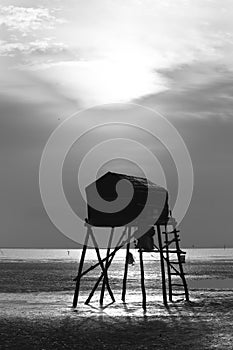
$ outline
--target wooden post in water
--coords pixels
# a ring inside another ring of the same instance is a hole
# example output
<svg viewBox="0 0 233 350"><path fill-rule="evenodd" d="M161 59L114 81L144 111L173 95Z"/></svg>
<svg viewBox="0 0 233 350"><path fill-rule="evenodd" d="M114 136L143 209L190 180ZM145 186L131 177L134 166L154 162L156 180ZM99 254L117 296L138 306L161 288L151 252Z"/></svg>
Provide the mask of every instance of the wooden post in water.
<svg viewBox="0 0 233 350"><path fill-rule="evenodd" d="M165 226L165 232L164 230L165 238L166 254L167 269L168 281L169 297L169 301L172 302L172 286L171 275L171 271L169 253L169 241L167 229L167 223Z"/></svg>
<svg viewBox="0 0 233 350"><path fill-rule="evenodd" d="M122 301L125 302L126 288L127 281L128 267L128 260L130 245L130 241L129 241L128 241L126 249L125 267L124 272L123 282L122 295ZM130 240L131 232L131 228L129 225L128 230L128 239Z"/></svg>
<svg viewBox="0 0 233 350"><path fill-rule="evenodd" d="M143 256L142 250L140 248L139 250L140 264L141 278L141 282L142 298L142 305L144 310L146 310L146 292L145 288L144 273Z"/></svg>
<svg viewBox="0 0 233 350"><path fill-rule="evenodd" d="M78 274L76 280L76 286L74 295L73 300L73 307L76 308L78 301L79 291L80 287L80 283L82 272L84 262L87 246L88 241L90 233L89 231L90 229L88 226L87 231L87 232L84 244L80 261L79 265Z"/></svg>
<svg viewBox="0 0 233 350"><path fill-rule="evenodd" d="M160 224L156 225L158 238L159 251L160 255L161 272L162 278L162 283L163 301L165 306L167 306L167 302L166 285L165 270L164 265L164 261L163 250L161 234L160 225L158 225Z"/></svg>

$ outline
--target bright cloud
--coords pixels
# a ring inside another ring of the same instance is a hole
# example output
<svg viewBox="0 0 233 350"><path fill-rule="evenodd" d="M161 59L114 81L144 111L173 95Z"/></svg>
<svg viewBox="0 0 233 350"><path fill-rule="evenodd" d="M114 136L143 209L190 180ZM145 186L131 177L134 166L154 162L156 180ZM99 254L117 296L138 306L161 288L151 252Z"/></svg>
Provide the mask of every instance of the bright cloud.
<svg viewBox="0 0 233 350"><path fill-rule="evenodd" d="M49 8L23 8L11 6L3 7L0 23L4 24L12 31L18 30L27 35L34 35L36 39L21 42L15 31L16 38L5 40L1 50L2 55L6 55L18 57L18 67L37 71L47 82L60 87L62 93L67 96L82 101L84 105L123 101L128 101L148 95L157 93L172 88L172 81L162 72L176 69L183 66L191 66L196 63L224 65L229 69L233 69L233 41L232 37L233 29L232 17L233 13L233 3L228 0L219 1L213 0L175 0L157 1L147 0L143 1L123 0L117 2L104 0L100 2L96 0L81 2L70 0L66 3L60 3L60 15L62 12L63 19L58 18L58 14L53 11L53 0ZM47 57L38 61L38 51L47 51L51 58ZM70 54L65 58L54 53L64 49ZM53 39L49 42L44 38L47 36L46 29L50 29Z"/></svg>
<svg viewBox="0 0 233 350"><path fill-rule="evenodd" d="M62 21L50 13L49 9L45 8L31 8L19 7L11 5L9 6L5 6L0 9L0 25L5 25L8 29L22 32L25 35L39 29L43 26L43 29L51 29L54 27L54 23Z"/></svg>
<svg viewBox="0 0 233 350"><path fill-rule="evenodd" d="M58 54L65 50L66 49L64 44L60 43L52 43L48 40L37 40L30 42L26 43L16 42L11 42L1 41L0 44L0 55L3 56L8 56L13 57L19 55L17 54L26 55L32 55L38 54L43 55L48 54L46 55Z"/></svg>

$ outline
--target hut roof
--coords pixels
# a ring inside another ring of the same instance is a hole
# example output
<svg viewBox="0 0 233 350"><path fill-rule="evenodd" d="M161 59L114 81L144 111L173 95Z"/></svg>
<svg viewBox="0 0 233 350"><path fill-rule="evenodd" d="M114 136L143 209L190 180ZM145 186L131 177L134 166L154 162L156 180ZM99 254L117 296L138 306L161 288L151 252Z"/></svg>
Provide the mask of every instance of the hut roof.
<svg viewBox="0 0 233 350"><path fill-rule="evenodd" d="M157 189L155 190L167 191L162 187L145 178L136 176L128 175L120 173L110 172L110 171L101 177L97 179L97 181L101 180L104 177L115 177L118 181L123 179L128 180L138 188L142 189L142 190L150 188Z"/></svg>
<svg viewBox="0 0 233 350"><path fill-rule="evenodd" d="M101 193L105 188L109 195L110 195L111 190L116 190L110 187L117 183L117 182L121 180L126 180L130 181L133 185L134 189L141 191L147 191L149 190L167 192L167 190L161 186L160 186L145 178L141 177L124 174L120 173L112 172L109 171L92 183L90 184L86 187L86 191L95 184L97 185L98 189Z"/></svg>

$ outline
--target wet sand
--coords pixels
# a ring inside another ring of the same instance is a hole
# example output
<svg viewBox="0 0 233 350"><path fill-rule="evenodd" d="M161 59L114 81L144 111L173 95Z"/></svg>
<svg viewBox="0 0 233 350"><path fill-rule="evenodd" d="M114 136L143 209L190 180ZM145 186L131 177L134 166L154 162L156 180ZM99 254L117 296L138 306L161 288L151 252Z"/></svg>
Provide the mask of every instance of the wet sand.
<svg viewBox="0 0 233 350"><path fill-rule="evenodd" d="M98 308L98 303L94 303L90 306L79 305L75 311L68 307L67 303L71 296L59 295L52 303L47 295L47 302L39 304L37 299L33 304L17 300L9 305L10 301L1 304L2 310L0 319L1 339L2 349L124 349L217 349L233 349L232 331L233 309L233 295L226 297L225 293L221 294L215 293L211 297L202 292L202 297L196 298L192 297L195 301L188 303L173 304L166 309L161 302L154 303L149 302L147 314L140 309L140 303L129 303L124 305L119 302L104 309Z"/></svg>

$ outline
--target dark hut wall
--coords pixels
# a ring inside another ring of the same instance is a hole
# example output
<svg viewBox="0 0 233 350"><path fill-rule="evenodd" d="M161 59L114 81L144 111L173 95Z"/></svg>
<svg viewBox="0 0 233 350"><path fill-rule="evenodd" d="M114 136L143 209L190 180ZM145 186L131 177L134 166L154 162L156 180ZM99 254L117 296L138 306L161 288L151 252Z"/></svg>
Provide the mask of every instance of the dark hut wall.
<svg viewBox="0 0 233 350"><path fill-rule="evenodd" d="M144 178L130 176L128 175L108 172L86 188L86 192L88 205L87 212L88 210L88 222L94 226L104 226L117 227L126 225L130 223L136 226L138 225L138 217L144 208L147 201L148 191L151 191L150 195L153 197L153 205L149 206L144 216L139 219L141 220L148 221L148 218L153 223L161 221L165 222L167 220L169 211L168 206L168 192L162 187L158 186ZM122 179L130 181L133 187L133 197L129 204L122 210L115 213L105 213L97 210L89 205L91 202L94 191L96 187L100 197L109 202L117 199L116 184Z"/></svg>

